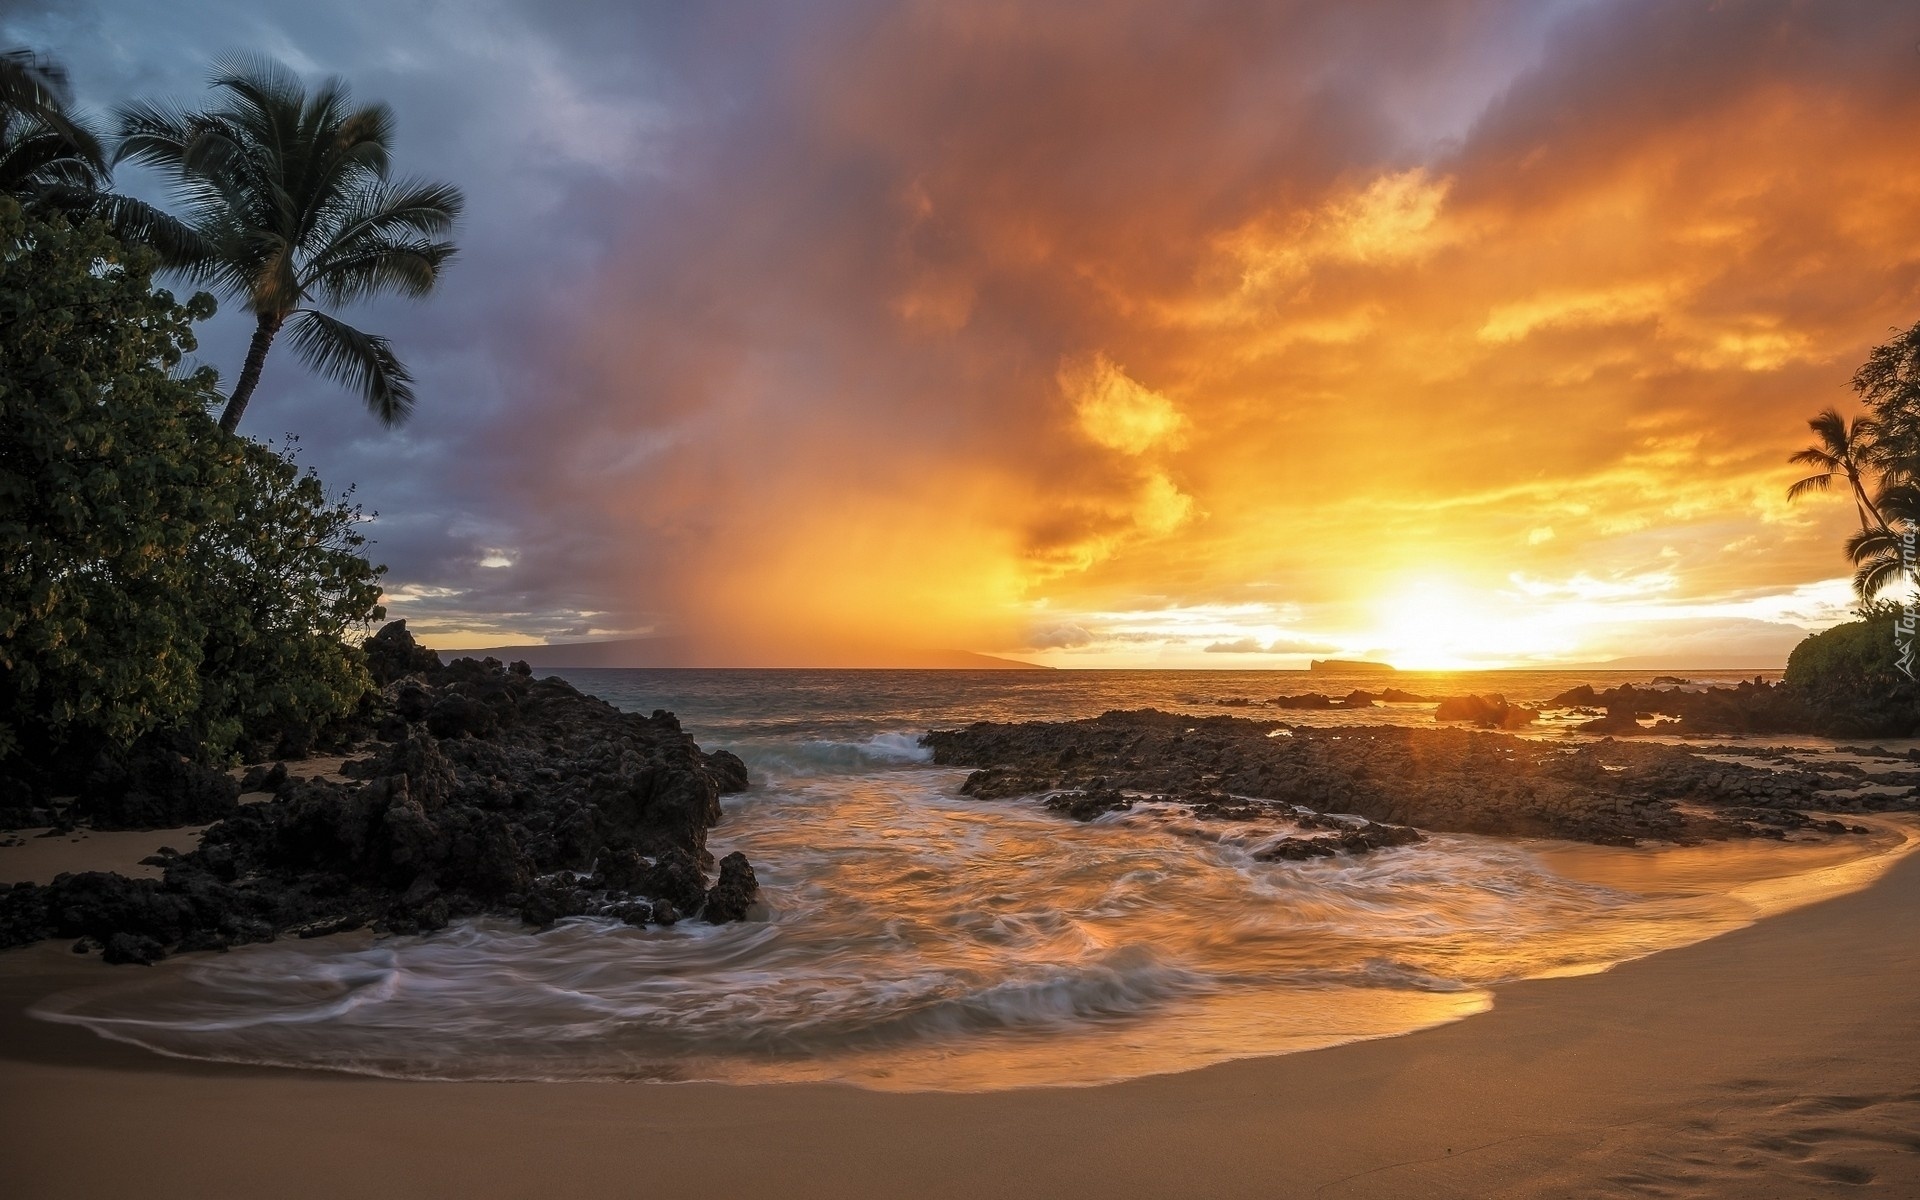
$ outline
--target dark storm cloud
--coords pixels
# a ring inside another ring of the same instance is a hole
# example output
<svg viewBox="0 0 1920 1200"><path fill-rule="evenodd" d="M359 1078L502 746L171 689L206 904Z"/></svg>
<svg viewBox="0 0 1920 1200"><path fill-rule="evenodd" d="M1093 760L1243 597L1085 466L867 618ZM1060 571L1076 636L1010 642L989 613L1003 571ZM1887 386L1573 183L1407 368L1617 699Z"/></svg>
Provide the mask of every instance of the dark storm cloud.
<svg viewBox="0 0 1920 1200"><path fill-rule="evenodd" d="M542 385L531 348L568 316L622 222L632 178L663 167L653 148L666 124L671 83L649 58L665 42L603 41L604 24L586 13L568 30L543 6L204 3L165 5L63 2L10 6L0 18L4 40L50 50L71 66L81 103L100 116L133 97L163 96L194 104L203 97L211 60L226 53L276 56L305 75L343 74L362 98L386 100L398 112L398 170L459 183L470 202L457 238L463 247L439 294L425 304L382 302L355 309L349 319L392 336L420 382L420 417L400 433L383 431L338 389L308 374L283 347L272 359L247 424L256 437L298 431L305 461L333 482L358 481L360 498L383 515L370 531L397 587L462 593L411 608L520 616L522 631L572 622L574 610L609 608L579 568L602 551L558 529L529 528L508 486L521 455L497 436L504 414L540 400ZM201 357L230 376L244 350L249 322L230 305L203 333ZM523 546L512 568L479 568L489 552ZM155 181L129 169L120 184L159 198Z"/></svg>

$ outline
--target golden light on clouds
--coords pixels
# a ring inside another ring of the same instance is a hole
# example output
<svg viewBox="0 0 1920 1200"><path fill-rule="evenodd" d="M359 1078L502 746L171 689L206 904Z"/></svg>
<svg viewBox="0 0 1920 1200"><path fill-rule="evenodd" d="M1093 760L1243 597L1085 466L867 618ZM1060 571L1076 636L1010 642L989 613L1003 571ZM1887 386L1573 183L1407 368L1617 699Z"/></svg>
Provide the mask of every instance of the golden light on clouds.
<svg viewBox="0 0 1920 1200"><path fill-rule="evenodd" d="M1449 182L1430 180L1422 167L1398 173L1381 175L1306 211L1269 212L1220 239L1220 248L1240 265L1240 291L1250 297L1301 284L1318 264L1391 264L1420 258L1460 235L1439 221Z"/></svg>
<svg viewBox="0 0 1920 1200"><path fill-rule="evenodd" d="M1059 375L1060 390L1070 398L1080 430L1094 443L1124 454L1138 456L1156 448L1179 449L1186 421L1167 398L1142 386L1101 353L1087 362L1063 367Z"/></svg>
<svg viewBox="0 0 1920 1200"><path fill-rule="evenodd" d="M1845 616L1844 507L1784 502L1808 414L1847 401L1847 380L1870 346L1920 316L1920 61L1892 6L1666 5L1355 10L1205 3L1178 21L1154 4L1042 11L961 1L809 35L758 98L716 111L588 291L595 320L554 347L549 396L523 441L564 448L527 475L619 559L632 623L823 662L879 661L859 645L960 647L1064 665L1299 666L1309 657L1377 655L1404 665L1519 665L1635 658L1689 665L1776 666L1803 631ZM665 447L613 468L608 447Z"/></svg>

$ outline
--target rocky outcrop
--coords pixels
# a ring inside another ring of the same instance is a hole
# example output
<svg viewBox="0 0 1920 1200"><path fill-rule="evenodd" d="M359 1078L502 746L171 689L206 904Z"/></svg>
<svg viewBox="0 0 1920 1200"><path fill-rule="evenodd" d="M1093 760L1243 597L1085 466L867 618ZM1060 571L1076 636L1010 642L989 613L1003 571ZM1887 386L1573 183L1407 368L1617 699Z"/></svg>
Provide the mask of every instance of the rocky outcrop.
<svg viewBox="0 0 1920 1200"><path fill-rule="evenodd" d="M1436 705L1435 720L1443 722L1461 721L1492 729L1510 729L1521 728L1536 721L1539 714L1533 709L1509 703L1503 695L1493 694L1484 697L1476 694L1443 698Z"/></svg>
<svg viewBox="0 0 1920 1200"><path fill-rule="evenodd" d="M247 782L277 787L271 802L235 806L236 785L225 777L226 817L207 830L196 852L165 858L160 881L89 873L0 892L0 947L51 936L92 939L119 961L147 961L173 950L218 948L293 933L309 936L367 925L392 932L420 932L481 912L517 916L534 925L599 911L636 923L665 922L706 911L711 920L736 920L752 904L758 886L743 854L731 854L709 891L707 832L721 817L720 796L747 786L745 765L728 752L703 753L670 713L626 714L556 678L535 680L527 670L466 658L442 667L395 623L377 634L386 675L380 743L342 767L348 781L293 777L279 764Z"/></svg>
<svg viewBox="0 0 1920 1200"><path fill-rule="evenodd" d="M1299 711L1318 711L1364 709L1375 707L1378 703L1432 703L1432 698L1394 688L1387 688L1377 692L1355 689L1340 698L1317 692L1273 697L1261 703L1268 707ZM1254 703L1244 698L1214 699L1212 705L1244 707Z"/></svg>
<svg viewBox="0 0 1920 1200"><path fill-rule="evenodd" d="M744 919L758 895L758 883L753 869L743 853L733 852L721 860L717 882L706 894L702 917L710 923L725 923Z"/></svg>
<svg viewBox="0 0 1920 1200"><path fill-rule="evenodd" d="M1342 710L1374 707L1375 696L1362 690L1354 690L1344 697L1337 698L1314 692L1293 696L1279 696L1266 701L1269 706L1282 709L1303 710Z"/></svg>
<svg viewBox="0 0 1920 1200"><path fill-rule="evenodd" d="M1810 731L1838 737L1920 737L1920 683L1913 678L1911 661L1902 662L1902 646L1912 647L1911 628L1901 631L1911 618L1888 605L1864 619L1838 625L1804 639L1789 655L1782 685L1813 715Z"/></svg>
<svg viewBox="0 0 1920 1200"><path fill-rule="evenodd" d="M1421 703L1429 701L1429 697L1395 688L1388 688L1377 694L1376 698L1382 702L1391 703Z"/></svg>
<svg viewBox="0 0 1920 1200"><path fill-rule="evenodd" d="M1822 732L1826 727L1802 694L1790 687L1757 679L1729 687L1637 687L1629 683L1602 690L1584 684L1553 697L1547 706L1561 708L1604 709L1607 715L1580 726L1582 731L1628 735L1655 731L1685 735L1799 733Z"/></svg>
<svg viewBox="0 0 1920 1200"><path fill-rule="evenodd" d="M1055 792L1041 797L1045 809L1085 823L1112 813L1133 811L1137 805L1171 806L1205 822L1254 822L1330 833L1307 836L1282 836L1254 855L1264 861L1298 861L1310 858L1365 854L1372 851L1424 842L1424 836L1417 829L1310 811L1282 801L1254 799L1212 790L1166 794L1133 794L1115 787L1099 787ZM982 781L1013 776L996 776L997 767L976 772L961 788L963 794L980 796Z"/></svg>
<svg viewBox="0 0 1920 1200"><path fill-rule="evenodd" d="M428 675L440 670L442 666L437 652L417 644L407 629L404 619L390 622L363 643L368 669L376 684L383 687L409 675Z"/></svg>
<svg viewBox="0 0 1920 1200"><path fill-rule="evenodd" d="M926 735L936 763L979 768L964 782L962 793L986 800L1029 794L1053 796L1048 806L1084 819L1146 796L1192 796L1195 815L1227 820L1351 813L1377 824L1502 836L1545 836L1608 844L1631 844L1644 839L1681 842L1767 834L1778 823L1753 821L1748 811L1795 812L1805 809L1911 809L1915 799L1896 795L1835 795L1861 782L1848 773L1762 767L1711 760L1680 746L1604 740L1574 747L1491 732L1375 726L1315 728L1226 716L1195 717L1142 709L1073 722L985 723ZM1263 806L1275 802L1290 806L1284 814Z"/></svg>
<svg viewBox="0 0 1920 1200"><path fill-rule="evenodd" d="M1135 800L1116 789L1101 788L1093 790L1059 792L1047 797L1044 802L1045 808L1079 821L1090 821L1107 813L1131 810Z"/></svg>
<svg viewBox="0 0 1920 1200"><path fill-rule="evenodd" d="M1302 837L1287 837L1256 853L1255 857L1264 861L1302 861L1315 858L1362 854L1376 850L1421 843L1427 840L1418 830L1408 827L1369 822L1357 827L1333 833Z"/></svg>

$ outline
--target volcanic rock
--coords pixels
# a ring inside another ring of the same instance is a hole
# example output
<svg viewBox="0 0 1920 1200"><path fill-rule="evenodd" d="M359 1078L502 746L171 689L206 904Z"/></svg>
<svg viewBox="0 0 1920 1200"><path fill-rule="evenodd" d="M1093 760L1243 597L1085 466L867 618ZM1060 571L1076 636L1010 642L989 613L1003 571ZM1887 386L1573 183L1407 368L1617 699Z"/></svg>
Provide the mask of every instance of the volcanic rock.
<svg viewBox="0 0 1920 1200"><path fill-rule="evenodd" d="M1476 694L1444 698L1438 703L1435 714L1436 721L1467 721L1485 728L1506 729L1519 728L1536 721L1538 714L1534 710L1510 704L1503 695L1495 694L1484 697Z"/></svg>
<svg viewBox="0 0 1920 1200"><path fill-rule="evenodd" d="M291 933L313 937L372 923L376 930L419 934L480 913L516 915L537 926L590 911L644 911L656 922L709 907L711 920L735 919L757 890L749 864L736 852L712 893L707 886L707 831L721 819L719 796L748 786L745 764L724 750L704 754L669 712L624 713L556 678L540 680L491 660L462 659L443 666L396 622L369 640L369 655L383 684L385 743L342 767L346 780L287 777L283 766L247 774L250 787L278 784L271 802L237 806L238 783L161 746L89 792L87 811L99 821L166 818L167 825L217 819L193 853L164 857L159 880L90 872L0 890L0 948L48 937L95 939L110 961L145 962L174 950L219 948Z"/></svg>
<svg viewBox="0 0 1920 1200"><path fill-rule="evenodd" d="M1756 834L1753 823L1715 811L1734 807L1797 811L1822 808L1833 789L1856 789L1859 781L1843 773L1747 765L1711 760L1684 747L1607 739L1573 747L1493 732L1392 726L1294 727L1278 738L1279 723L1222 715L1199 717L1147 709L1067 722L983 723L927 734L936 764L977 767L962 791L983 800L1046 792L1195 797L1194 815L1227 819L1267 818L1339 821L1325 814L1351 814L1375 823L1490 835L1555 837L1606 844L1630 844L1643 840L1692 842ZM1913 797L1878 791L1847 800L1892 810L1917 807ZM1235 804L1287 805L1287 809L1233 811Z"/></svg>
<svg viewBox="0 0 1920 1200"><path fill-rule="evenodd" d="M1324 710L1333 708L1336 704L1331 697L1316 692L1293 696L1279 696L1271 699L1267 702L1271 707L1299 710Z"/></svg>
<svg viewBox="0 0 1920 1200"><path fill-rule="evenodd" d="M753 870L744 854L737 851L726 855L720 862L717 882L706 894L702 917L709 923L720 924L744 919L758 895L758 882Z"/></svg>
<svg viewBox="0 0 1920 1200"><path fill-rule="evenodd" d="M1417 829L1369 822L1359 827L1308 837L1285 837L1254 856L1263 861L1301 861L1313 858L1367 853L1376 850L1420 843L1427 840Z"/></svg>
<svg viewBox="0 0 1920 1200"><path fill-rule="evenodd" d="M698 863L692 855L683 849L675 848L667 851L645 871L639 891L668 902L681 913L696 913L706 900L707 893L704 875Z"/></svg>
<svg viewBox="0 0 1920 1200"><path fill-rule="evenodd" d="M363 643L368 669L376 684L384 686L408 675L433 673L442 669L438 653L417 644L406 628L404 619L390 622Z"/></svg>
<svg viewBox="0 0 1920 1200"><path fill-rule="evenodd" d="M253 766L244 772L238 790L243 793L268 792L276 792L287 782L288 772L285 762L277 761L270 766L263 764Z"/></svg>
<svg viewBox="0 0 1920 1200"><path fill-rule="evenodd" d="M1089 821L1111 812L1130 810L1134 805L1134 800L1113 789L1098 789L1094 790L1062 792L1048 797L1044 802L1045 808L1080 821Z"/></svg>
<svg viewBox="0 0 1920 1200"><path fill-rule="evenodd" d="M1611 725L1593 725L1595 732L1637 732L1627 728L1624 713L1666 716L1678 721L1671 731L1683 734L1752 734L1826 732L1826 720L1809 705L1805 697L1788 686L1758 679L1742 682L1733 687L1638 687L1627 683L1600 692L1584 684L1556 695L1548 706L1567 708L1605 708Z"/></svg>

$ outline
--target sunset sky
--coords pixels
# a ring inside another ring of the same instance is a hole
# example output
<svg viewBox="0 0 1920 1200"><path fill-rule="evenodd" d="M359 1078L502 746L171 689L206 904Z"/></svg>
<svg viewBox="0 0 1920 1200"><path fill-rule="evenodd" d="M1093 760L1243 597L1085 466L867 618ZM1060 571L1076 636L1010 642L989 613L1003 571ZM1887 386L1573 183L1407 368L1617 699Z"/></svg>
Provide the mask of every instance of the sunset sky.
<svg viewBox="0 0 1920 1200"><path fill-rule="evenodd" d="M0 35L61 56L93 112L140 95L198 100L212 55L255 49L395 105L401 168L466 188L461 256L435 300L362 309L360 323L391 334L421 381L416 419L393 433L285 354L271 361L246 423L257 437L293 431L330 483L358 482L396 614L441 647L656 634L687 638L708 665L884 665L911 648L968 648L1062 666L1300 667L1308 657L1380 657L1404 667L1519 666L1649 656L1671 666L1776 666L1803 632L1845 618L1844 502L1785 503L1808 415L1852 400L1847 381L1869 347L1920 315L1920 7L1887 3L1009 3L342 3L323 6L251 0L13 0ZM230 310L211 325L201 355L231 377L251 322Z"/></svg>

